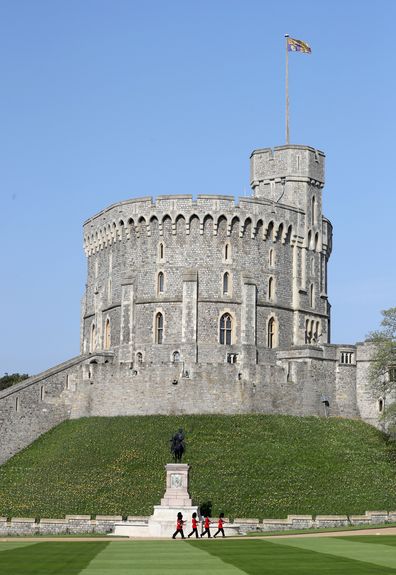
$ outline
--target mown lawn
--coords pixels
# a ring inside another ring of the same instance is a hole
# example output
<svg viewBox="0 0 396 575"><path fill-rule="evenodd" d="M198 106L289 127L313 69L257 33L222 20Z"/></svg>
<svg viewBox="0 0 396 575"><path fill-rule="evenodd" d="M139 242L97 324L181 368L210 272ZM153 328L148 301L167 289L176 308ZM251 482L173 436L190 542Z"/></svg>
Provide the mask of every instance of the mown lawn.
<svg viewBox="0 0 396 575"><path fill-rule="evenodd" d="M147 575L164 575L178 573L188 573L192 575L286 575L390 575L396 573L395 538L384 538L366 537L362 540L328 538L284 539L275 541L251 540L160 541L90 542L53 542L24 544L0 543L0 572L9 575L128 575L132 574Z"/></svg>
<svg viewBox="0 0 396 575"><path fill-rule="evenodd" d="M191 464L191 494L197 504L212 502L212 515L222 511L229 517L284 517L288 514L358 514L367 510L396 509L396 446L375 429L359 421L338 419L302 418L286 416L239 415L235 416L165 416L90 418L68 421L53 429L0 468L0 516L61 517L67 514L152 514L152 506L159 503L164 491L164 465L171 460L169 453L169 437L181 425L187 432L187 450L185 461Z"/></svg>

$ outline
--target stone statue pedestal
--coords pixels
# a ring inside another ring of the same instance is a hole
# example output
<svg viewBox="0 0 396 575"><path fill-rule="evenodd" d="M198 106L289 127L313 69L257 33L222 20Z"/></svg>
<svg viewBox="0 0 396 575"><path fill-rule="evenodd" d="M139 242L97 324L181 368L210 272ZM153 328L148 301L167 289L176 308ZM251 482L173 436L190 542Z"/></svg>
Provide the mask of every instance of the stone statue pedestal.
<svg viewBox="0 0 396 575"><path fill-rule="evenodd" d="M187 464L176 463L176 464L166 464L166 490L164 496L161 500L161 504L154 506L154 513L150 516L146 522L138 521L129 521L115 524L115 535L123 535L129 537L159 537L168 538L172 536L176 529L177 514L181 512L186 523L184 527L184 531L185 537L192 530L191 523L192 514L196 512L199 518L199 507L193 505L188 489L189 475L190 466Z"/></svg>
<svg viewBox="0 0 396 575"><path fill-rule="evenodd" d="M166 490L160 505L154 507L154 513L149 519L149 529L153 536L164 537L169 537L176 531L176 523L178 511L183 514L183 520L187 522L184 528L185 534L191 532L191 523L192 513L196 512L199 516L199 510L197 506L193 506L191 498L188 491L189 473L190 467L188 464L176 463L166 465Z"/></svg>
<svg viewBox="0 0 396 575"><path fill-rule="evenodd" d="M175 507L192 506L192 501L188 492L189 472L190 467L188 464L175 463L165 465L166 473L166 491L161 501L160 507Z"/></svg>

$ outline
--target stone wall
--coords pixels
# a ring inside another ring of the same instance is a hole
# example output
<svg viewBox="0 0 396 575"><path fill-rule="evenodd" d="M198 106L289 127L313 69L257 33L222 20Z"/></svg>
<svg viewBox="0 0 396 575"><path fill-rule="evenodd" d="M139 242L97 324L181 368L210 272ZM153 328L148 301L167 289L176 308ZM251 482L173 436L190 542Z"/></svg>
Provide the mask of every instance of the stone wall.
<svg viewBox="0 0 396 575"><path fill-rule="evenodd" d="M230 531L229 535L237 533L242 534L254 531L270 532L275 531L286 531L300 529L314 529L337 528L348 526L373 526L396 522L396 511L367 511L363 516L353 516L325 515L321 516L301 515L290 515L285 519L265 519L261 521L255 518L236 518L232 521L226 518L225 532ZM0 536L22 536L83 534L110 534L114 532L115 524L123 521L122 516L97 516L93 519L88 515L75 516L69 514L64 518L57 519L11 518L0 517ZM127 517L126 521L140 522L145 525L149 519L148 515L139 517Z"/></svg>
<svg viewBox="0 0 396 575"><path fill-rule="evenodd" d="M164 344L161 364L149 361L121 363L114 360L113 352L100 352L77 357L37 376L0 392L0 432L2 436L0 447L0 464L65 419L92 416L143 415L166 414L226 414L249 413L358 417L374 425L379 425L378 401L372 397L366 377L370 351L370 345L347 346L325 345L319 346L307 345L284 349L267 350L257 364L248 356L231 364L224 353L217 364L206 361L176 362L170 360L174 346ZM341 359L343 353L351 353L354 359L352 364L342 364ZM210 357L210 345L204 357ZM234 349L232 345L227 353Z"/></svg>
<svg viewBox="0 0 396 575"><path fill-rule="evenodd" d="M95 356L80 356L72 359L31 378L0 392L0 464L28 445L44 433L70 417L71 411L76 399L76 392L79 382L89 379L89 361L104 361L113 354L100 353Z"/></svg>

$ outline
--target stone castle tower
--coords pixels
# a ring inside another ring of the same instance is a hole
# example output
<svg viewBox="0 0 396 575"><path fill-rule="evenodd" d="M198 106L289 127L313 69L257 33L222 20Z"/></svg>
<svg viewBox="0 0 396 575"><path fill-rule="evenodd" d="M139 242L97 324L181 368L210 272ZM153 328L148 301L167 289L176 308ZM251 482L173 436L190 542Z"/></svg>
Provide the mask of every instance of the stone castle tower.
<svg viewBox="0 0 396 575"><path fill-rule="evenodd" d="M324 184L324 153L307 146L290 145L256 150L251 155L251 175L252 197L236 200L229 196L201 195L195 200L188 195L149 197L118 202L84 222L84 247L88 263L88 276L81 312L81 355L0 393L0 430L3 439L0 449L0 463L62 420L85 416L205 413L280 413L300 415L359 417L377 426L383 402L369 394L367 379L370 351L368 344L338 345L330 344L330 307L327 294L327 264L332 248L332 226L322 213L322 191Z"/></svg>
<svg viewBox="0 0 396 575"><path fill-rule="evenodd" d="M322 191L324 180L324 154L311 148L300 146L285 146L273 149L256 150L251 157L251 183L254 197L240 199L239 204L228 196L199 196L195 202L191 196L160 196L155 203L149 198L127 201L114 205L90 219L84 224L84 240L88 263L88 281L83 307L82 353L104 350L113 350L118 361L148 366L181 361L186 365L201 363L222 364L226 361L247 367L268 362L276 350L308 343L329 343L330 320L326 289L327 262L331 251L331 224L322 214Z"/></svg>

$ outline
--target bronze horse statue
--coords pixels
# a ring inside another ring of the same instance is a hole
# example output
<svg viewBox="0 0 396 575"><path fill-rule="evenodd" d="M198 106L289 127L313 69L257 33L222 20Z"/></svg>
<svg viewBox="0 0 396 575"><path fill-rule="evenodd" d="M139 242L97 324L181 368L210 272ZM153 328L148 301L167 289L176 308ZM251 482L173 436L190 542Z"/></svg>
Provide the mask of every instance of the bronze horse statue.
<svg viewBox="0 0 396 575"><path fill-rule="evenodd" d="M183 429L179 428L178 432L173 435L170 441L170 449L172 454L174 458L175 463L181 463L183 454L185 451L185 437Z"/></svg>

